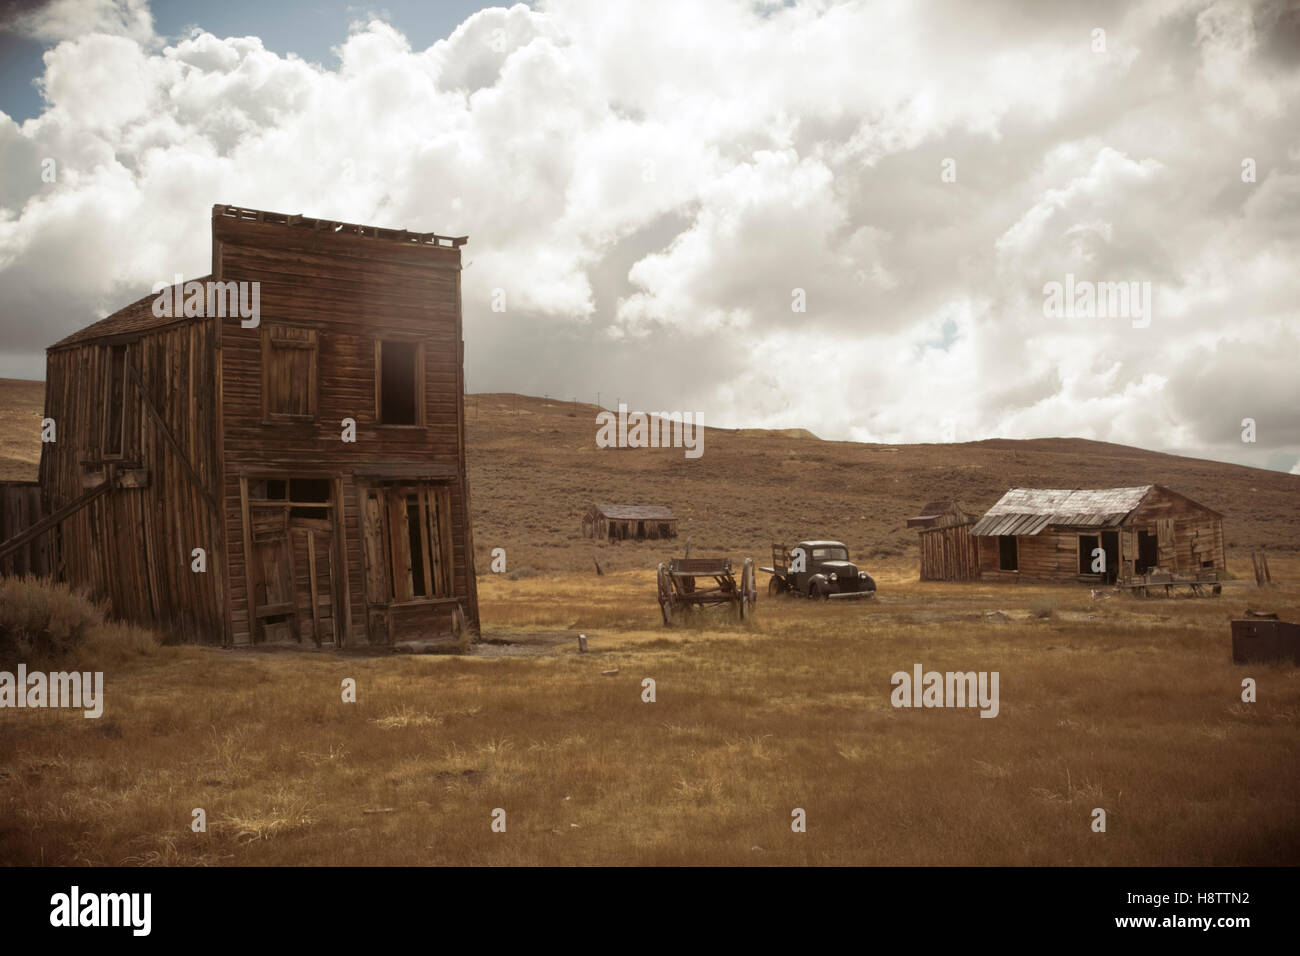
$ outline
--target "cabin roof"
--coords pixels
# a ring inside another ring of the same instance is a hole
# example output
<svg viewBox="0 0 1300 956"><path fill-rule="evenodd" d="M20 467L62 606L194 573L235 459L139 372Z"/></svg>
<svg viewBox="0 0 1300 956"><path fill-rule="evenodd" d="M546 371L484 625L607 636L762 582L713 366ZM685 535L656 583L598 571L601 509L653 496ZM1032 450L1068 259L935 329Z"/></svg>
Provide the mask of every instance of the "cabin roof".
<svg viewBox="0 0 1300 956"><path fill-rule="evenodd" d="M1012 488L975 524L970 533L977 536L1036 535L1050 525L1087 527L1104 527L1118 524L1132 512L1155 486L1145 485L1135 487L1104 489L1044 489Z"/></svg>
<svg viewBox="0 0 1300 956"><path fill-rule="evenodd" d="M906 519L906 526L924 530L972 523L978 518L976 514L966 511L956 500L942 499L928 502L924 505L919 515Z"/></svg>
<svg viewBox="0 0 1300 956"><path fill-rule="evenodd" d="M660 520L677 521L676 517L667 507L657 506L598 503L592 506L597 512L607 518L618 520Z"/></svg>
<svg viewBox="0 0 1300 956"><path fill-rule="evenodd" d="M153 312L153 302L160 293L152 292L106 317L88 325L49 346L51 350L75 345L107 337L141 333L168 326L194 320L183 315L155 316ZM171 286L173 302L182 301L184 282ZM213 278L210 274L188 281L205 283Z"/></svg>

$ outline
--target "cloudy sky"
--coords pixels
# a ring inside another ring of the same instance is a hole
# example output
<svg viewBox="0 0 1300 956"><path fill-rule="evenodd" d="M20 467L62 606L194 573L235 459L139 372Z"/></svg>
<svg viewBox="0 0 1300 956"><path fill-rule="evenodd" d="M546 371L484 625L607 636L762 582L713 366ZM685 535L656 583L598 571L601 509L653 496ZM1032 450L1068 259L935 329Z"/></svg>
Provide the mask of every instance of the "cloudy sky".
<svg viewBox="0 0 1300 956"><path fill-rule="evenodd" d="M148 292L155 280L208 271L210 206L216 202L468 237L463 285L469 389L628 402L633 408L700 411L709 425L809 428L823 437L892 442L1080 436L1300 473L1300 9L1288 0L1155 0L1055 3L540 0L507 8L464 3L230 2L211 12L192 1L59 0L10 6L0 29L0 377L42 378L44 346ZM1151 319L1044 315L1045 284L1075 282L1150 282ZM1256 420L1256 443L1242 442L1243 418Z"/></svg>

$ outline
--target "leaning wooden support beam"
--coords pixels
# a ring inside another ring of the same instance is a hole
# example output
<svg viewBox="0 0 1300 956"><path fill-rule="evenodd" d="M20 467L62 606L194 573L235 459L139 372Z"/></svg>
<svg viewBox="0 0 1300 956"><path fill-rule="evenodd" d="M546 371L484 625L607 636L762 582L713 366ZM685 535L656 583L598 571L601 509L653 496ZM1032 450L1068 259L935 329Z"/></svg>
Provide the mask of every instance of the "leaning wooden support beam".
<svg viewBox="0 0 1300 956"><path fill-rule="evenodd" d="M108 491L112 487L113 481L107 479L80 496L29 527L19 534L0 544L0 559L24 546Z"/></svg>

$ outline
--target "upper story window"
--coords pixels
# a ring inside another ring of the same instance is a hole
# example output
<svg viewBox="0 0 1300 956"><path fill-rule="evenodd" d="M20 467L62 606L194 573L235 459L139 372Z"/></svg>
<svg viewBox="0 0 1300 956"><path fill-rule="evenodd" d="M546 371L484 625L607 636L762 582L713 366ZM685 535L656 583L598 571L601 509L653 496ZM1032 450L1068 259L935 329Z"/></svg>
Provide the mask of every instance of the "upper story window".
<svg viewBox="0 0 1300 956"><path fill-rule="evenodd" d="M105 387L102 424L102 453L104 458L119 458L125 454L126 408L126 373L127 351L126 344L108 346L105 367Z"/></svg>
<svg viewBox="0 0 1300 956"><path fill-rule="evenodd" d="M375 364L376 386L376 422L386 425L412 425L419 426L424 424L423 396L424 362L424 343L401 340L377 340Z"/></svg>
<svg viewBox="0 0 1300 956"><path fill-rule="evenodd" d="M317 369L318 361L317 334L315 330L284 325L264 324L262 336L263 394L263 418L269 421L312 421L317 416Z"/></svg>

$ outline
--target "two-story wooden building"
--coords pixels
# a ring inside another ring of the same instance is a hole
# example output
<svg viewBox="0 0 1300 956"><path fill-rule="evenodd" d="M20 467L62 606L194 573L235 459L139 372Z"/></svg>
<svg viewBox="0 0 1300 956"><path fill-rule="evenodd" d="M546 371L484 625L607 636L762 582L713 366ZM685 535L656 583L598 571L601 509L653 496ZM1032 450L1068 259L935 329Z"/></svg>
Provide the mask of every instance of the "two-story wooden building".
<svg viewBox="0 0 1300 956"><path fill-rule="evenodd" d="M47 351L46 417L54 421L57 440L44 444L40 472L45 511L56 523L61 576L108 598L119 616L158 626L176 637L239 644L311 638L321 644L396 643L479 629L465 448L460 239L218 205L212 208L212 274L162 291L173 308L161 310L155 293L58 342ZM236 307L253 303L259 314L250 318Z"/></svg>

